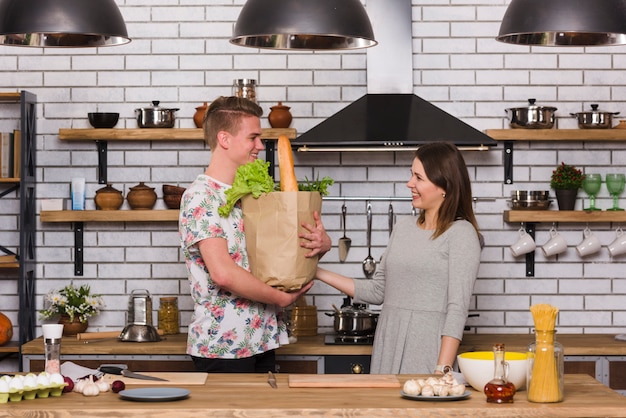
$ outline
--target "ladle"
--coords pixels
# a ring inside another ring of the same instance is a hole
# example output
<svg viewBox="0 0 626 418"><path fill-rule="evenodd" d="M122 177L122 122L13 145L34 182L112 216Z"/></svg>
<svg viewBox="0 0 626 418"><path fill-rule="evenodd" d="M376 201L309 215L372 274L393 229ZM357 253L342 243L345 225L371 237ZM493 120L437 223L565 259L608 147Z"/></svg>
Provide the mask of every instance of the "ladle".
<svg viewBox="0 0 626 418"><path fill-rule="evenodd" d="M347 210L344 202L342 206L342 210L343 232L343 237L340 238L338 242L339 258L341 263L345 262L349 250L351 246L351 239L346 236L346 214Z"/></svg>
<svg viewBox="0 0 626 418"><path fill-rule="evenodd" d="M368 255L363 261L363 271L367 279L372 279L376 268L376 263L375 259L371 256L371 241L372 219L372 210L371 205L368 201L367 208L367 239Z"/></svg>

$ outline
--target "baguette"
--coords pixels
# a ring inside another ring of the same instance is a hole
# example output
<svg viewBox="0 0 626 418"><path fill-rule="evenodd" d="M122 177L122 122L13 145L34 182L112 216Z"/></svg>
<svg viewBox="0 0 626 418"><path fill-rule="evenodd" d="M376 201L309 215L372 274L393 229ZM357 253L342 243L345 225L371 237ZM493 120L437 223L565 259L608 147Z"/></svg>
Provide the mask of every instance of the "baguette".
<svg viewBox="0 0 626 418"><path fill-rule="evenodd" d="M295 173L293 155L289 138L284 135L279 135L277 142L277 146L280 180L280 187L281 191L298 191L298 185Z"/></svg>

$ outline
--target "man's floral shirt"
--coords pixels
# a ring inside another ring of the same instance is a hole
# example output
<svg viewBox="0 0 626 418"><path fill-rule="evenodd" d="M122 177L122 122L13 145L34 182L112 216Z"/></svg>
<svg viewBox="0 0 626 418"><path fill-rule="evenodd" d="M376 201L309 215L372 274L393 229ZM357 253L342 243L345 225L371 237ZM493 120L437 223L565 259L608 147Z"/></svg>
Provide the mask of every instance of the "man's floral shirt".
<svg viewBox="0 0 626 418"><path fill-rule="evenodd" d="M202 258L198 245L200 241L209 238L226 238L230 256L236 264L249 271L249 262L247 254L241 206L239 202L227 218L219 217L218 208L226 201L225 192L230 186L203 174L201 174L183 194L180 211L179 228L182 249L189 273L189 280L194 307L194 312L188 330L187 354L199 357L232 359L249 357L276 348L282 343L288 343L286 329L281 315L277 316L278 307L240 298L218 287L212 280Z"/></svg>

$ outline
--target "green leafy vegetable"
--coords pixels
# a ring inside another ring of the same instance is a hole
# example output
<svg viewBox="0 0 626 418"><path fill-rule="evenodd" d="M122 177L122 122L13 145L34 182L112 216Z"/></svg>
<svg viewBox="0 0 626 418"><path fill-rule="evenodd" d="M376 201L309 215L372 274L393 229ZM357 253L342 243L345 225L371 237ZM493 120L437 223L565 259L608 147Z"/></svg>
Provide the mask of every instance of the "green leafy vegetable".
<svg viewBox="0 0 626 418"><path fill-rule="evenodd" d="M227 200L225 204L219 207L218 212L220 216L225 217L229 215L237 201L250 193L257 199L262 193L268 193L274 191L274 179L270 176L268 170L271 163L258 159L253 162L248 163L239 167L236 172L232 187L225 192Z"/></svg>
<svg viewBox="0 0 626 418"><path fill-rule="evenodd" d="M328 195L328 188L334 184L334 180L330 177L326 176L319 180L319 175L316 180L310 180L306 177L304 183L298 183L299 191L319 192L323 196Z"/></svg>

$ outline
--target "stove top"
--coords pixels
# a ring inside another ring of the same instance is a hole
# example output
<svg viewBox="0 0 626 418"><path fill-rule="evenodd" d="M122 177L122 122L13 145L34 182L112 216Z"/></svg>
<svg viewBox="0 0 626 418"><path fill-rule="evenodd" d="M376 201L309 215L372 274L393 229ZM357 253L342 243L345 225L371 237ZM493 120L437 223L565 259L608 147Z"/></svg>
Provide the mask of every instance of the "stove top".
<svg viewBox="0 0 626 418"><path fill-rule="evenodd" d="M372 345L374 340L374 335L362 336L350 336L334 334L325 335L324 343L327 345Z"/></svg>

